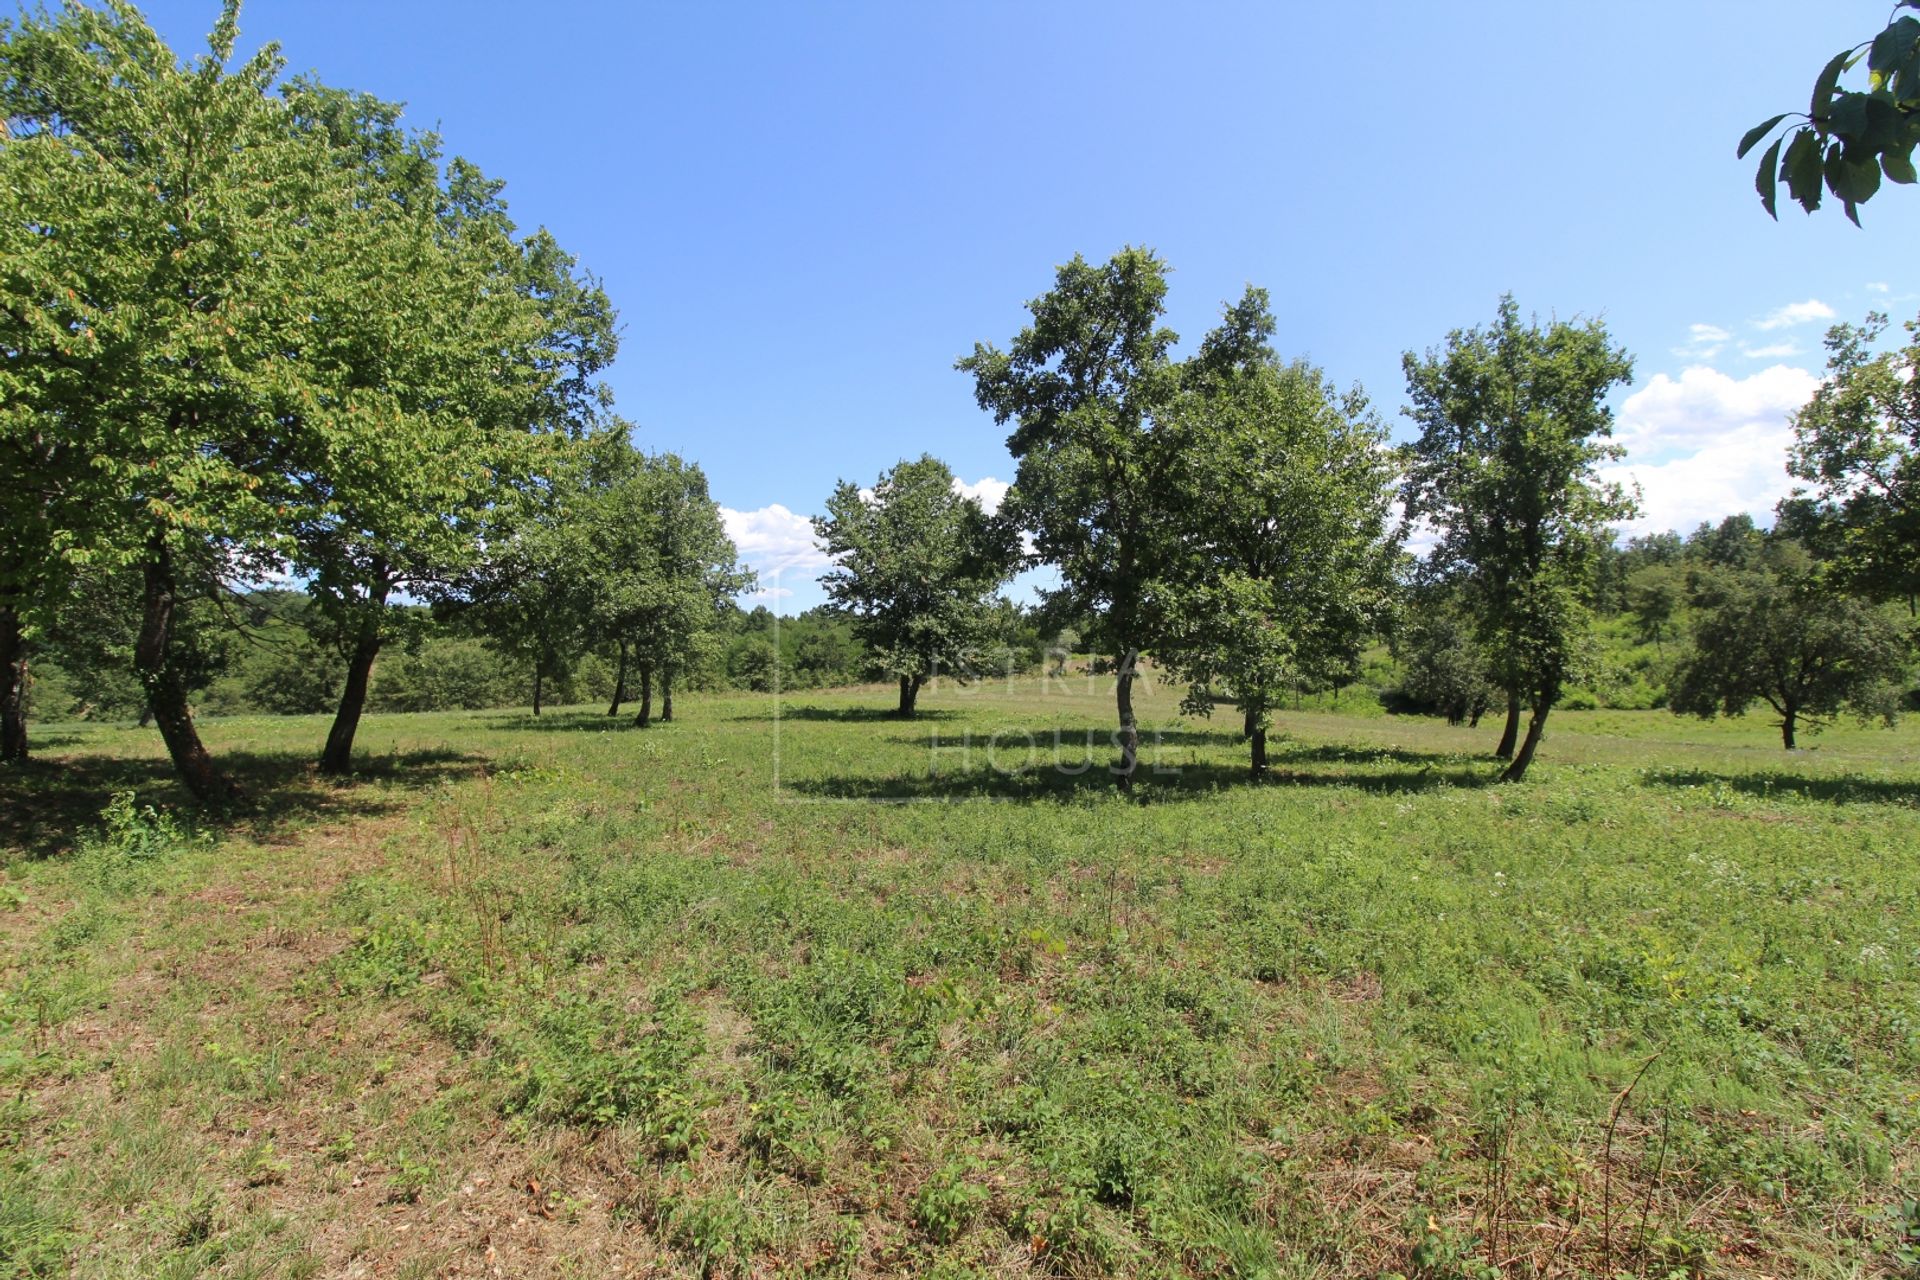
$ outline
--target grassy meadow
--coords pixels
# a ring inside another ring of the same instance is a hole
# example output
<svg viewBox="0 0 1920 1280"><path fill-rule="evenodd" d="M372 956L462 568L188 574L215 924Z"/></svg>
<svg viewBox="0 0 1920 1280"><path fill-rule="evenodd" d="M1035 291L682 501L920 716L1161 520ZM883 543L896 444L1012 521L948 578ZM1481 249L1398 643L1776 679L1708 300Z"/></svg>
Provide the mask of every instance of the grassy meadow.
<svg viewBox="0 0 1920 1280"><path fill-rule="evenodd" d="M1764 719L1705 724L1654 711L1556 713L1532 781L1493 788L1495 724L1474 731L1362 709L1280 715L1270 783L1248 785L1235 713L1183 720L1168 689L1147 696L1143 783L1126 799L1105 781L1108 691L1084 680L928 690L918 722L888 720L885 690L741 696L681 696L676 723L639 730L594 710L370 717L363 775L340 787L312 774L323 718L210 719L207 739L247 781L249 804L220 822L192 816L152 733L127 726L38 726L36 764L0 778L0 1276L1643 1276L1920 1276L1920 855L1920 727L1831 729L1789 757Z"/></svg>

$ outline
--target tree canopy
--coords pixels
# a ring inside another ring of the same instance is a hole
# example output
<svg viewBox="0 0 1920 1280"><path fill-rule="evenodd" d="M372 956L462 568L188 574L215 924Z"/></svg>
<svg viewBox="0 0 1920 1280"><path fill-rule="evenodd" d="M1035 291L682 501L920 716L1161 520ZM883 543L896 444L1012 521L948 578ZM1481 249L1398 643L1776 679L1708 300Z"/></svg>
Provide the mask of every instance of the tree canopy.
<svg viewBox="0 0 1920 1280"><path fill-rule="evenodd" d="M1893 722L1899 708L1898 680L1905 674L1910 656L1909 637L1872 603L1831 590L1808 553L1790 538L1770 538L1751 565L1713 570L1699 576L1692 587L1696 612L1692 650L1680 666L1671 702L1677 714L1742 716L1756 701L1775 711L1785 749L1794 749L1801 725L1819 726L1843 711Z"/></svg>
<svg viewBox="0 0 1920 1280"><path fill-rule="evenodd" d="M1920 318L1906 324L1906 345L1879 351L1876 346L1887 330L1887 317L1874 312L1861 325L1839 324L1827 334L1828 376L1794 419L1795 443L1789 455L1789 472L1803 484L1781 506L1782 524L1832 565L1840 582L1881 600L1920 598Z"/></svg>

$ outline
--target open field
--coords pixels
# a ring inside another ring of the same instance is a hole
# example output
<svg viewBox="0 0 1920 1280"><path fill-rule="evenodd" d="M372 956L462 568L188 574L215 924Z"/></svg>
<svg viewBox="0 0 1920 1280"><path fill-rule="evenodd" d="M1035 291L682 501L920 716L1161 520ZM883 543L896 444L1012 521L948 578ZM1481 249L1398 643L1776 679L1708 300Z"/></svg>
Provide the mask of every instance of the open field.
<svg viewBox="0 0 1920 1280"><path fill-rule="evenodd" d="M682 697L679 722L640 731L590 710L369 718L362 779L336 788L308 771L322 719L210 720L209 742L245 773L255 807L222 825L166 816L179 799L153 733L109 726L40 728L40 762L0 783L0 1276L944 1275L1909 1276L1919 1273L1920 1011L1920 731L1836 728L1788 757L1765 721L1701 724L1658 712L1556 713L1533 781L1490 788L1492 727L1318 713L1280 716L1272 784L1248 786L1230 707L1209 723L1177 719L1166 690L1146 701L1148 774L1134 799L1052 767L1055 728L1070 766L1109 725L1110 702L1087 684L929 691L918 723L884 719L884 689L786 698L776 730L767 696ZM99 817L111 793L162 809Z"/></svg>

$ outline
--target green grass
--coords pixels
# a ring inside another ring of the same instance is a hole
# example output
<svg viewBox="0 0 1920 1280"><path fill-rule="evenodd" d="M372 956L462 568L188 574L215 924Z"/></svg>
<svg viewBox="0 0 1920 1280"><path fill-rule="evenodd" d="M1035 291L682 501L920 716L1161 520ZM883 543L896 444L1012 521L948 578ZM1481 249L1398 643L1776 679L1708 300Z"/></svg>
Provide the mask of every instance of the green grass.
<svg viewBox="0 0 1920 1280"><path fill-rule="evenodd" d="M638 731L591 711L370 718L362 778L333 788L304 768L325 729L318 719L209 721L208 739L245 774L254 807L217 822L187 817L149 734L103 726L43 728L44 761L8 776L0 842L0 1275L610 1275L1491 1275L1914 1276L1920 1184L1920 733L1843 727L1788 757L1765 722L1686 722L1659 711L1556 714L1533 782L1489 787L1492 728L1309 710L1281 716L1272 783L1249 786L1230 708L1210 722L1180 720L1165 689L1148 699L1147 773L1132 799L1078 767L1108 728L1109 702L1084 680L929 692L918 723L886 720L881 689L773 699L682 696L679 723Z"/></svg>

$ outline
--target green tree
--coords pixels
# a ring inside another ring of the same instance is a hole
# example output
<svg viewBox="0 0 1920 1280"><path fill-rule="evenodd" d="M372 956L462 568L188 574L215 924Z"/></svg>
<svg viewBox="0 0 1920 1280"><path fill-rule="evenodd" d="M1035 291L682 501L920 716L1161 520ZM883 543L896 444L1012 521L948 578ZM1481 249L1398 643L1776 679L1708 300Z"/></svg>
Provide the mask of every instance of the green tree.
<svg viewBox="0 0 1920 1280"><path fill-rule="evenodd" d="M940 673L967 682L989 669L1000 620L995 594L1011 575L1020 553L1011 525L988 516L977 499L957 493L954 475L945 463L925 454L883 472L869 492L843 479L827 501L827 515L813 517L815 533L837 566L819 579L834 609L850 619L855 636L866 646L870 666L898 682L898 716L911 719L923 684Z"/></svg>
<svg viewBox="0 0 1920 1280"><path fill-rule="evenodd" d="M131 7L79 7L25 17L0 48L0 92L7 114L6 165L24 181L8 198L32 232L20 270L8 276L5 308L33 335L64 329L68 349L30 341L38 387L9 416L9 435L58 430L62 457L28 448L28 491L55 494L57 542L28 575L57 575L63 563L137 566L142 619L132 656L150 708L185 784L203 800L231 793L196 733L175 631L188 600L217 597L226 583L261 579L291 552L302 474L342 474L359 447L396 420L391 397L348 376L355 363L342 353L359 331L338 321L394 289L380 218L356 199L350 173L319 133L297 127L293 111L269 92L281 65L272 46L229 71L238 7L230 1L215 28L206 55L184 68ZM92 500L66 483L81 465L91 471Z"/></svg>
<svg viewBox="0 0 1920 1280"><path fill-rule="evenodd" d="M1637 624L1642 642L1651 641L1664 652L1664 639L1682 603L1684 592L1684 577L1675 567L1653 564L1633 571L1627 578L1626 591L1628 608Z"/></svg>
<svg viewBox="0 0 1920 1280"><path fill-rule="evenodd" d="M530 442L544 456L511 481L500 484L478 523L478 535L486 550L485 557L451 579L433 584L429 593L438 616L486 638L503 657L532 672L531 701L534 715L541 715L549 680L566 675L574 659L594 640L593 579L594 560L590 547L595 480L590 441L576 441L564 436L544 436Z"/></svg>
<svg viewBox="0 0 1920 1280"><path fill-rule="evenodd" d="M1006 351L981 343L956 366L973 376L977 402L1001 424L1015 424L1007 444L1019 467L1002 509L1033 535L1036 558L1059 569L1061 605L1097 618L1100 642L1115 662L1119 760L1113 771L1121 787L1130 788L1138 760L1138 724L1131 697L1140 655L1156 637L1147 591L1173 541L1164 485L1175 451L1158 418L1179 389L1181 373L1169 353L1178 336L1163 324L1167 266L1152 250L1128 247L1100 266L1077 256L1057 270L1053 289L1028 304L1031 318Z"/></svg>
<svg viewBox="0 0 1920 1280"><path fill-rule="evenodd" d="M1611 342L1602 323L1522 322L1512 295L1505 295L1491 328L1453 331L1443 349L1404 357L1413 417L1419 428L1402 494L1409 520L1424 520L1438 535L1427 566L1436 579L1458 583L1466 595L1479 638L1510 701L1501 755L1512 749L1522 701L1531 709L1527 731L1501 779L1521 781L1531 764L1549 714L1576 666L1588 627L1596 550L1611 536L1608 524L1629 517L1634 507L1618 486L1600 481L1596 468L1622 451L1610 442L1612 415L1604 400L1613 385L1631 381L1632 360Z"/></svg>
<svg viewBox="0 0 1920 1280"><path fill-rule="evenodd" d="M1858 208L1878 191L1882 176L1895 183L1912 184L1917 180L1912 151L1920 138L1920 20L1899 10L1920 7L1920 0L1898 0L1886 27L1872 39L1832 56L1815 80L1808 113L1782 112L1751 128L1740 141L1736 155L1742 159L1786 121L1798 121L1763 151L1756 176L1756 189L1767 213L1777 218L1777 184L1785 180L1791 196L1810 214L1823 202L1823 188L1842 201L1847 217L1859 226ZM1869 73L1865 89L1841 90L1839 81L1865 57Z"/></svg>
<svg viewBox="0 0 1920 1280"><path fill-rule="evenodd" d="M1899 709L1899 686L1910 658L1910 638L1879 608L1859 598L1834 592L1804 549L1788 538L1772 539L1753 565L1704 573L1696 582L1692 650L1679 666L1670 700L1674 712L1710 718L1717 714L1742 715L1756 702L1763 702L1775 711L1785 749L1793 750L1801 723L1817 728L1844 710L1892 723Z"/></svg>
<svg viewBox="0 0 1920 1280"><path fill-rule="evenodd" d="M1490 679L1489 665L1473 631L1448 591L1431 588L1415 594L1407 615L1393 637L1393 651L1403 667L1401 694L1413 705L1443 714L1449 723L1476 726L1499 692Z"/></svg>
<svg viewBox="0 0 1920 1280"><path fill-rule="evenodd" d="M1827 334L1828 376L1794 421L1796 442L1789 456L1789 471L1804 484L1779 509L1783 526L1831 564L1842 585L1877 599L1905 599L1911 611L1920 592L1920 319L1907 323L1907 345L1889 350L1874 349L1888 326L1885 315L1870 314L1863 325L1837 325Z"/></svg>
<svg viewBox="0 0 1920 1280"><path fill-rule="evenodd" d="M738 555L701 467L670 453L648 458L654 511L654 557L660 581L634 641L644 680L657 670L661 684L663 722L673 719L673 688L677 677L706 663L717 650L722 619L737 595L752 588L757 575L739 564Z"/></svg>
<svg viewBox="0 0 1920 1280"><path fill-rule="evenodd" d="M1383 618L1391 597L1397 549L1388 522L1399 472L1384 429L1359 389L1340 394L1320 370L1304 362L1281 364L1263 342L1273 326L1264 291L1253 290L1188 367L1188 388L1167 413L1168 430L1178 441L1166 488L1177 520L1177 542L1153 587L1165 637L1157 656L1189 684L1186 709L1205 716L1223 694L1237 701L1250 747L1250 772L1257 781L1266 772L1266 738L1274 709L1288 689L1332 685L1349 669L1361 640Z"/></svg>
<svg viewBox="0 0 1920 1280"><path fill-rule="evenodd" d="M438 138L402 129L399 106L299 79L286 92L298 128L324 138L371 227L361 265L408 284L385 293L382 307L349 306L320 319L333 330L343 394L376 395L386 411L347 419L368 428L347 441L339 432L307 436L328 452L293 469L299 495L293 556L348 662L338 709L320 762L323 773L346 773L377 653L418 619L397 597L455 575L481 555L472 513L485 506L495 477L520 474L540 454L522 446L529 432L581 433L596 421L604 399L592 377L615 354L614 314L604 295L543 232L518 242L495 183L461 160L442 169Z"/></svg>

